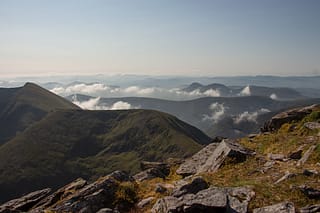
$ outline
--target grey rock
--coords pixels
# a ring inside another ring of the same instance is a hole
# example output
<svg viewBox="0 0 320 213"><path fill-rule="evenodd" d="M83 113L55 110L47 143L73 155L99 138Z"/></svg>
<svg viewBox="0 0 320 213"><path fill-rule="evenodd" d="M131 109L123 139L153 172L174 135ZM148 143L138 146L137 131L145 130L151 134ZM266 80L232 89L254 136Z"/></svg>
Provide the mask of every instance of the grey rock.
<svg viewBox="0 0 320 213"><path fill-rule="evenodd" d="M151 212L156 213L166 213L173 212L177 213L184 212L236 212L243 213L247 212L248 203L254 195L253 191L247 187L226 188L213 187L200 191L195 194L186 194L178 198L176 197L170 196L159 199L153 207Z"/></svg>
<svg viewBox="0 0 320 213"><path fill-rule="evenodd" d="M318 122L308 122L304 124L304 128L305 127L311 130L320 129L320 123Z"/></svg>
<svg viewBox="0 0 320 213"><path fill-rule="evenodd" d="M309 158L311 154L312 154L316 147L316 145L311 145L308 150L304 153L303 157L297 162L297 166L302 166Z"/></svg>
<svg viewBox="0 0 320 213"><path fill-rule="evenodd" d="M253 154L255 153L243 147L234 140L224 140L218 145L212 154L208 158L204 164L198 168L197 173L208 172L214 172L218 170L223 163L227 158L231 159L232 161L236 163L245 161L248 156Z"/></svg>
<svg viewBox="0 0 320 213"><path fill-rule="evenodd" d="M300 209L300 213L319 213L320 211L320 204L317 204L313 205L309 205L304 207Z"/></svg>
<svg viewBox="0 0 320 213"><path fill-rule="evenodd" d="M295 213L295 208L293 203L289 202L283 202L273 205L264 207L256 209L253 210L253 213Z"/></svg>
<svg viewBox="0 0 320 213"><path fill-rule="evenodd" d="M210 144L201 150L189 159L184 163L177 169L176 173L181 175L186 176L193 174L197 174L203 172L216 172L223 163L227 158L231 159L234 162L241 162L245 160L248 155L252 155L255 153L243 147L234 140L227 139L218 144Z"/></svg>
<svg viewBox="0 0 320 213"><path fill-rule="evenodd" d="M21 212L26 212L28 211L44 198L51 192L51 189L49 188L45 188L47 189L44 189L32 192L24 196L23 197L8 201L0 206L0 212L18 212L23 211Z"/></svg>
<svg viewBox="0 0 320 213"><path fill-rule="evenodd" d="M149 197L147 198L146 198L140 201L137 205L138 208L143 208L151 203L155 198L153 197Z"/></svg>
<svg viewBox="0 0 320 213"><path fill-rule="evenodd" d="M179 197L186 194L195 194L200 191L208 188L209 186L209 184L201 177L195 177L189 184L188 182L177 187L173 189L172 196Z"/></svg>
<svg viewBox="0 0 320 213"><path fill-rule="evenodd" d="M274 154L270 153L266 156L271 160L281 161L285 161L285 156L282 154Z"/></svg>
<svg viewBox="0 0 320 213"><path fill-rule="evenodd" d="M151 168L149 169L148 169L144 171L138 173L133 176L133 177L136 181L140 181L140 182L145 180L149 180L155 178L163 178L163 180L166 176L166 175L162 173L159 169L155 168Z"/></svg>
<svg viewBox="0 0 320 213"><path fill-rule="evenodd" d="M95 213L114 213L116 212L112 209L108 208L103 208L101 209Z"/></svg>
<svg viewBox="0 0 320 213"><path fill-rule="evenodd" d="M160 193L165 193L167 190L168 189L161 184L156 184L155 192Z"/></svg>
<svg viewBox="0 0 320 213"><path fill-rule="evenodd" d="M263 173L264 173L268 170L272 168L273 168L273 167L275 163L275 161L268 161L263 165L262 169L259 170Z"/></svg>
<svg viewBox="0 0 320 213"><path fill-rule="evenodd" d="M211 143L202 149L197 153L192 156L192 157L188 159L183 163L180 166L177 170L176 173L184 176L192 175L197 173L198 168L206 162L210 155L212 155L214 151L219 144L220 143Z"/></svg>
<svg viewBox="0 0 320 213"><path fill-rule="evenodd" d="M298 121L302 120L305 116L309 115L313 110L313 109L317 107L317 105L313 105L305 107L292 109L278 114L271 118L271 120L267 121L261 129L262 132L271 132L280 129L283 124L285 123L289 123L293 121Z"/></svg>
<svg viewBox="0 0 320 213"><path fill-rule="evenodd" d="M123 182L132 181L130 182L134 181L134 178L130 175L128 174L130 173L123 171L117 170L115 171L108 175L108 176L113 178L118 181Z"/></svg>

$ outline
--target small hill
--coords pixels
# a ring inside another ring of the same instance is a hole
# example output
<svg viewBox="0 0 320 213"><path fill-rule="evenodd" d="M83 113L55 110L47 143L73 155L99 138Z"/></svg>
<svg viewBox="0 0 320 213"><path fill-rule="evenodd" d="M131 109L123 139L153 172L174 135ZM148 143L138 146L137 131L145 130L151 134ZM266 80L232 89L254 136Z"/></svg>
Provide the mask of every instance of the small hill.
<svg viewBox="0 0 320 213"><path fill-rule="evenodd" d="M17 88L0 88L0 129L5 131L0 131L0 145L4 143L29 126L42 118L49 112L58 109L78 109L78 107L67 100L52 93L42 88L35 84L31 83L26 83L23 87Z"/></svg>
<svg viewBox="0 0 320 213"><path fill-rule="evenodd" d="M186 158L201 149L202 145L210 143L211 139L199 130L187 124L168 114L156 111L146 110L93 111L77 110L58 110L50 113L44 118L19 135L0 147L0 190L8 193L2 193L0 199L2 201L29 191L45 187L58 187L78 177L89 179L110 173L115 170L120 169L133 173L138 171L141 160L160 161L172 157Z"/></svg>

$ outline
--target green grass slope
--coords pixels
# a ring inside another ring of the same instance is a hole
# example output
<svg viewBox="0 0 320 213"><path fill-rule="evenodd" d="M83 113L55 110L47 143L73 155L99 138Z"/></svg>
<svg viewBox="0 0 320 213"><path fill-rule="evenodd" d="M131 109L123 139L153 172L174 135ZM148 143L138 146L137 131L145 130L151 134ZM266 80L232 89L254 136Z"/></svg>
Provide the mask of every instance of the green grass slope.
<svg viewBox="0 0 320 213"><path fill-rule="evenodd" d="M78 107L65 99L54 94L40 87L35 84L30 83L26 83L23 87L17 88L0 88L0 145L4 143L29 126L42 118L49 112L53 110L60 109L78 109Z"/></svg>
<svg viewBox="0 0 320 213"><path fill-rule="evenodd" d="M185 123L170 115L161 112L149 110L92 111L76 110L61 110L50 113L44 118L10 141L0 147L0 191L5 193L0 194L1 201L11 198L33 190L45 187L56 187L67 183L75 178L80 177L88 179L107 174L115 170L120 169L134 173L138 171L141 160L157 161L166 159L170 157L188 157L200 149L202 144L208 144L211 139L199 130Z"/></svg>

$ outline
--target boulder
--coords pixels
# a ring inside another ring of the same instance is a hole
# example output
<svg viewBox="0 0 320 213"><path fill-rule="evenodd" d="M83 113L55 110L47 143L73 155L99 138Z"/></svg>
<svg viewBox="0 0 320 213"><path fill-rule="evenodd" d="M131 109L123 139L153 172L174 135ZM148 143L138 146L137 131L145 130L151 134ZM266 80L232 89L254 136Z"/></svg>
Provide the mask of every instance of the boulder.
<svg viewBox="0 0 320 213"><path fill-rule="evenodd" d="M189 182L182 184L177 187L174 188L171 195L175 197L179 197L186 194L195 194L200 191L208 188L209 186L209 184L201 177L195 177L189 184Z"/></svg>
<svg viewBox="0 0 320 213"><path fill-rule="evenodd" d="M166 213L173 212L177 213L184 212L236 212L243 213L247 212L248 203L254 195L253 191L247 187L226 188L212 187L207 189L202 190L195 194L186 194L178 198L173 196L169 196L159 199L153 207L151 212L156 213Z"/></svg>
<svg viewBox="0 0 320 213"><path fill-rule="evenodd" d="M218 145L212 154L207 159L204 164L199 167L197 171L197 173L208 172L213 172L217 171L227 158L233 162L233 163L237 163L245 161L247 157L254 154L255 153L243 147L234 140L224 140Z"/></svg>
<svg viewBox="0 0 320 213"><path fill-rule="evenodd" d="M320 211L320 204L317 204L313 205L309 205L304 207L300 209L300 213L319 213Z"/></svg>
<svg viewBox="0 0 320 213"><path fill-rule="evenodd" d="M315 176L319 175L319 172L315 170L311 170L305 169L302 174L306 176Z"/></svg>
<svg viewBox="0 0 320 213"><path fill-rule="evenodd" d="M286 160L284 155L282 154L274 154L270 153L266 156L271 160L281 161L285 161Z"/></svg>
<svg viewBox="0 0 320 213"><path fill-rule="evenodd" d="M8 201L0 206L0 211L1 213L8 212L26 212L28 211L51 192L51 189L49 188L45 188L47 189L44 189L32 192L24 196L23 197Z"/></svg>
<svg viewBox="0 0 320 213"><path fill-rule="evenodd" d="M288 171L286 171L284 175L285 176L283 176L274 183L275 184L279 184L279 183L284 181L297 175Z"/></svg>
<svg viewBox="0 0 320 213"><path fill-rule="evenodd" d="M313 109L317 107L317 105L313 105L309 106L300 108L297 108L285 111L278 114L271 118L271 120L267 121L261 129L262 132L271 132L280 129L283 124L292 122L293 121L298 121L302 120L305 116L309 115L313 110Z"/></svg>
<svg viewBox="0 0 320 213"><path fill-rule="evenodd" d="M194 174L196 174L201 165L205 164L205 163L211 154L212 155L214 151L219 144L220 143L211 143L192 156L192 157L188 159L183 163L180 166L176 171L176 173L184 176L188 176Z"/></svg>
<svg viewBox="0 0 320 213"><path fill-rule="evenodd" d="M207 146L194 155L184 163L177 169L176 173L181 175L186 176L193 174L196 174L204 172L215 172L224 162L227 158L234 162L241 162L246 160L247 156L255 154L253 152L243 147L234 140L226 139L218 144L214 143Z"/></svg>
<svg viewBox="0 0 320 213"><path fill-rule="evenodd" d="M151 179L156 178L164 178L162 179L166 178L166 175L162 173L159 169L155 168L151 168L149 169L148 169L144 171L138 173L133 176L133 177L136 181L140 181L140 182L142 181Z"/></svg>
<svg viewBox="0 0 320 213"><path fill-rule="evenodd" d="M283 202L273 205L264 207L255 209L254 208L253 213L295 213L295 208L293 203L289 202Z"/></svg>
<svg viewBox="0 0 320 213"><path fill-rule="evenodd" d="M320 129L320 123L318 122L308 122L304 124L304 128L305 127L311 130Z"/></svg>
<svg viewBox="0 0 320 213"><path fill-rule="evenodd" d="M303 185L304 186L300 186L299 188L302 192L306 196L311 199L320 199L320 190L316 189Z"/></svg>
<svg viewBox="0 0 320 213"><path fill-rule="evenodd" d="M144 170L152 169L156 169L158 170L166 176L168 176L170 173L170 165L166 163L162 162L154 162L142 161L140 164L141 169Z"/></svg>
<svg viewBox="0 0 320 213"><path fill-rule="evenodd" d="M293 160L297 160L301 159L303 150L302 149L298 149L298 150L293 152L288 155L288 158Z"/></svg>

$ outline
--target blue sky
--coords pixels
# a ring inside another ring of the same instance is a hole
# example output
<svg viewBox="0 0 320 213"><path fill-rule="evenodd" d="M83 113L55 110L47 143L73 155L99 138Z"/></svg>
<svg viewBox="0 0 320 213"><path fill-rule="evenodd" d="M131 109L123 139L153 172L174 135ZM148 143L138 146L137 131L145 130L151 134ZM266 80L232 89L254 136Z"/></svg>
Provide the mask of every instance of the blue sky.
<svg viewBox="0 0 320 213"><path fill-rule="evenodd" d="M19 75L85 74L139 74L162 75L202 75L215 76L250 75L307 75L320 74L320 1L316 0L192 0L50 0L0 0L0 76Z"/></svg>

